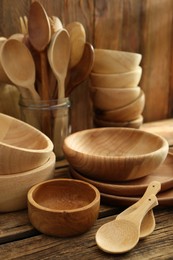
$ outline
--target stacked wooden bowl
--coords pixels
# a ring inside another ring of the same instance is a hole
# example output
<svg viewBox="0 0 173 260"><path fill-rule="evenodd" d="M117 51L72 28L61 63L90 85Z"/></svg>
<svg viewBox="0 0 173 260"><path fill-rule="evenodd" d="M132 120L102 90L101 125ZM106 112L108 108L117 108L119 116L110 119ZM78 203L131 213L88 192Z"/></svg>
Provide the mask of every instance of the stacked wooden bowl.
<svg viewBox="0 0 173 260"><path fill-rule="evenodd" d="M102 201L116 205L129 205L137 201L144 192L150 182L155 181L161 182L161 191L166 191L173 187L172 183L173 177L172 170L173 160L173 156L168 153L168 144L166 140L160 136L137 129L132 128L108 127L97 128L80 131L70 135L65 139L63 147L64 153L69 163L71 176L76 179L82 180L88 182L98 188L101 193ZM170 203L162 192L162 203ZM172 192L168 194L172 199Z"/></svg>
<svg viewBox="0 0 173 260"><path fill-rule="evenodd" d="M55 156L53 152L53 145L49 138L40 131L29 125L19 120L4 114L0 114L1 133L0 134L0 212L7 212L14 211L26 208L27 204L27 192L33 185L45 180L52 178L54 174L55 162Z"/></svg>
<svg viewBox="0 0 173 260"><path fill-rule="evenodd" d="M135 128L139 128L143 121L142 113L144 108L145 102L145 95L143 91L139 86L139 84L142 74L142 69L140 63L142 58L141 54L135 53L126 52L114 50L102 49L95 49L95 58L93 67L90 76L90 95L92 100L94 111L94 121L96 126L121 126L119 127L126 126Z"/></svg>

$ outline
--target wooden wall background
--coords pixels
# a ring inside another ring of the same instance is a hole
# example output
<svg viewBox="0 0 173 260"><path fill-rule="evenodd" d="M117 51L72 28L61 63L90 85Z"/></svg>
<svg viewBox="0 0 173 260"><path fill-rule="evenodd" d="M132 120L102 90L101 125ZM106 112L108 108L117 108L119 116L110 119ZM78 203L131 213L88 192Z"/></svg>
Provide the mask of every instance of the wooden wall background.
<svg viewBox="0 0 173 260"><path fill-rule="evenodd" d="M40 0L46 9L49 15L55 15L59 17L64 25L73 21L79 21L84 25L87 35L87 40L91 42L94 47L101 48L115 49L142 53L143 57L141 65L143 69L143 73L140 85L146 95L146 105L143 113L145 122L154 121L172 117L173 101L173 75L172 77L173 66L173 0ZM0 0L0 36L7 37L17 32L20 32L19 16L28 15L31 0ZM74 131L87 128L92 127L92 107L90 101L86 82L77 88L71 96L72 104L72 123ZM15 87L11 86L0 86L0 111L20 118L18 106L18 93Z"/></svg>

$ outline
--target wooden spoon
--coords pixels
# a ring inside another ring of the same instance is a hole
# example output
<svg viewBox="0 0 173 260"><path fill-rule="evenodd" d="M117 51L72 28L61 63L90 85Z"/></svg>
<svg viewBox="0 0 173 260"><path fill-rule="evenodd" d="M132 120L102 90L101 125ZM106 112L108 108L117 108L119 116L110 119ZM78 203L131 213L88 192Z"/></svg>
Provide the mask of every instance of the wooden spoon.
<svg viewBox="0 0 173 260"><path fill-rule="evenodd" d="M142 202L140 206L131 213L122 217L121 219L117 219L108 223L105 224L99 228L96 234L96 242L99 248L108 253L113 253L113 254L126 252L130 250L136 246L139 240L140 234L140 229L141 223L144 217L147 213L150 210L157 205L158 205L158 201L155 195L151 194L146 200Z"/></svg>
<svg viewBox="0 0 173 260"><path fill-rule="evenodd" d="M36 50L40 53L41 67L41 87L39 91L41 98L45 100L49 100L49 91L48 68L47 55L47 51L46 49L50 41L51 37L51 28L49 18L44 8L39 2L35 1L31 5L28 18L28 29L29 39L31 43L35 50Z"/></svg>
<svg viewBox="0 0 173 260"><path fill-rule="evenodd" d="M78 64L69 71L69 78L67 78L67 83L65 93L66 96L69 96L74 89L79 85L86 80L90 73L92 69L94 61L94 49L92 45L86 41L83 54L81 59Z"/></svg>
<svg viewBox="0 0 173 260"><path fill-rule="evenodd" d="M140 206L146 199L149 195L154 194L156 195L160 190L161 188L161 183L157 181L152 181L148 186L144 194L141 198L141 199L131 206L119 214L118 215L116 218L116 219L120 219L124 216L132 212ZM151 234L155 228L155 219L154 215L153 210L150 210L145 216L141 224L140 233L140 238L143 238Z"/></svg>
<svg viewBox="0 0 173 260"><path fill-rule="evenodd" d="M18 87L21 92L21 94L27 98L28 98L29 93L34 100L38 100L41 98L40 97L35 89L34 83L35 81L35 65L31 54L26 46L21 42L15 39L9 39L3 43L1 47L0 55L1 61L1 71L3 71L4 75L4 83L11 83ZM23 91L22 88L24 88L28 91Z"/></svg>
<svg viewBox="0 0 173 260"><path fill-rule="evenodd" d="M67 75L68 65L69 65L70 53L70 38L68 33L66 29L61 29L56 32L52 38L48 49L48 60L58 82L58 98L64 98L65 96L65 79Z"/></svg>
<svg viewBox="0 0 173 260"><path fill-rule="evenodd" d="M77 21L73 22L72 22L66 25L65 28L68 32L70 36L70 43L71 47L70 62L69 67L71 68L78 64L78 63L81 59L83 53L86 40L86 35L85 30L83 26L80 22L75 22Z"/></svg>

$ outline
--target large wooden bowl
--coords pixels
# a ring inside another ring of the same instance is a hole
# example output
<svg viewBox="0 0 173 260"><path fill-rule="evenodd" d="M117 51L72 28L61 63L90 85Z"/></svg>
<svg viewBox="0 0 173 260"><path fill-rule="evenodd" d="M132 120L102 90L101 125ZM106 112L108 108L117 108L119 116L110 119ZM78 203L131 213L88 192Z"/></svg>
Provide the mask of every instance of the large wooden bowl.
<svg viewBox="0 0 173 260"><path fill-rule="evenodd" d="M140 116L143 111L145 104L145 95L142 89L141 88L140 94L135 100L125 106L113 110L101 111L101 110L96 113L97 114L97 118L105 121L118 122L124 122L131 121L136 119Z"/></svg>
<svg viewBox="0 0 173 260"><path fill-rule="evenodd" d="M102 110L111 110L123 107L131 103L135 100L137 99L137 98L140 94L141 88L138 86L134 87L136 88L107 88L91 87L89 88L90 92L90 94L93 104L94 108L96 108Z"/></svg>
<svg viewBox="0 0 173 260"><path fill-rule="evenodd" d="M98 128L85 130L74 133L67 137L64 141L63 149L67 160L72 167L82 173L83 175L93 179L105 181L125 181L140 178L149 174L153 170L160 166L167 156L168 150L168 143L164 138L141 130L129 128L120 128L108 127L106 128Z"/></svg>
<svg viewBox="0 0 173 260"><path fill-rule="evenodd" d="M92 70L93 72L106 74L113 73L120 73L125 72L136 69L137 65L138 67L140 63L142 58L142 55L138 53L128 52L116 50L104 49L95 49L95 57L94 64Z"/></svg>
<svg viewBox="0 0 173 260"><path fill-rule="evenodd" d="M19 210L23 209L27 207L27 193L30 188L34 185L41 182L46 180L51 179L54 177L55 164L56 160L55 154L52 152L50 157L48 161L43 165L35 169L28 171L20 173L7 175L0 175L0 212L10 212Z"/></svg>
<svg viewBox="0 0 173 260"><path fill-rule="evenodd" d="M53 148L53 144L51 140L44 134L40 131L28 124L22 121L7 115L0 113L0 123L1 127L0 136L0 174L12 174L27 171L39 167L47 162L52 152Z"/></svg>
<svg viewBox="0 0 173 260"><path fill-rule="evenodd" d="M28 210L29 218L32 224L36 229L45 234L54 236L65 237L69 237L81 234L89 230L95 222L98 216L100 204L100 194L98 190L92 185L85 182L76 180L68 179L56 179L48 181L36 185L29 190L28 195Z"/></svg>
<svg viewBox="0 0 173 260"><path fill-rule="evenodd" d="M90 80L92 87L109 88L119 88L123 87L125 88L130 87L134 87L138 86L141 79L142 73L142 69L139 65L135 70L122 73L106 74L97 73L91 72L90 75Z"/></svg>

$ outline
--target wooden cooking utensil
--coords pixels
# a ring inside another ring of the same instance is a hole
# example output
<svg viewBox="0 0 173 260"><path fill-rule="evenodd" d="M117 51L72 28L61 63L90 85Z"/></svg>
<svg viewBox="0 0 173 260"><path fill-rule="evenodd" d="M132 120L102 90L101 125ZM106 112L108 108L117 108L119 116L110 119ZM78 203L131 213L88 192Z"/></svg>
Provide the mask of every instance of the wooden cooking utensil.
<svg viewBox="0 0 173 260"><path fill-rule="evenodd" d="M80 22L75 22L77 21L73 22L72 22L66 25L65 28L68 32L70 36L70 43L71 47L70 62L69 67L72 68L78 64L81 59L85 47L86 37L85 30L83 26Z"/></svg>
<svg viewBox="0 0 173 260"><path fill-rule="evenodd" d="M35 100L41 99L40 98L40 97L35 89L34 83L35 81L35 65L32 57L31 54L25 45L21 42L15 39L9 39L3 43L1 47L0 55L1 59L1 69L0 67L1 73L1 79L4 80L4 83L12 83L19 88L21 94L27 98L30 96ZM3 73L4 75L3 77L2 75ZM23 90L25 89L26 91Z"/></svg>
<svg viewBox="0 0 173 260"><path fill-rule="evenodd" d="M83 54L80 61L72 68L69 71L69 78L67 78L67 84L65 92L66 97L67 96L69 96L74 89L80 84L86 80L90 73L92 69L94 61L94 49L92 45L86 41L84 49Z"/></svg>
<svg viewBox="0 0 173 260"><path fill-rule="evenodd" d="M161 189L161 185L160 182L156 181L152 181L148 186L144 194L141 198L141 199L131 206L129 207L117 216L116 219L120 219L124 216L131 213L132 212L140 206L143 202L149 195L154 194L156 195ZM140 238L143 238L151 234L155 228L155 220L153 212L153 210L150 210L145 216L141 224L140 233Z"/></svg>
<svg viewBox="0 0 173 260"><path fill-rule="evenodd" d="M140 234L140 228L142 220L149 210L158 205L157 197L153 194L146 199L146 200L142 202L140 206L131 213L124 216L120 219L118 219L109 222L100 227L97 232L95 237L96 241L97 244L99 248L108 253L113 253L113 254L126 252L130 250L136 246L139 240Z"/></svg>

